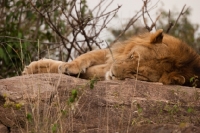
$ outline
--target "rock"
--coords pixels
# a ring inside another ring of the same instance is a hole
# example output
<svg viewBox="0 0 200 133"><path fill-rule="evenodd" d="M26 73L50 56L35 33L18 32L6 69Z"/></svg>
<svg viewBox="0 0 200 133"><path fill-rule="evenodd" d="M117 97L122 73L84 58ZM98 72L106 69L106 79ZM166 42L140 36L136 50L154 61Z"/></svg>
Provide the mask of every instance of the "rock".
<svg viewBox="0 0 200 133"><path fill-rule="evenodd" d="M0 133L8 133L9 132L6 126L5 126L1 124L0 125Z"/></svg>
<svg viewBox="0 0 200 133"><path fill-rule="evenodd" d="M200 90L196 88L185 87L181 86L170 86L153 83L138 81L131 79L123 81L98 81L96 84L95 80L85 80L58 74L36 74L3 79L0 80L0 123L5 126L7 130L9 129L11 133L22 132L73 132L77 133L82 132L93 133L98 132L102 133L106 132L121 133L121 132L160 133L168 132L175 133L179 132L183 133L192 132L200 132Z"/></svg>

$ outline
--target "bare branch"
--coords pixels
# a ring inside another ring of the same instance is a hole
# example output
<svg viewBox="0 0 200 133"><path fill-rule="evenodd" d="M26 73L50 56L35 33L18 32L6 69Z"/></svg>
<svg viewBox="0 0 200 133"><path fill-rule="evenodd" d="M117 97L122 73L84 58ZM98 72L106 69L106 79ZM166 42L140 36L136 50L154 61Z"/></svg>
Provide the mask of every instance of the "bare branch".
<svg viewBox="0 0 200 133"><path fill-rule="evenodd" d="M184 10L186 6L186 4L185 4L182 9L178 17L175 22L174 26L173 27L177 24L178 21L182 14L183 16L186 11L187 11L188 7L184 12Z"/></svg>
<svg viewBox="0 0 200 133"><path fill-rule="evenodd" d="M148 9L147 8L145 12L144 10L145 4L149 3L148 2L144 2L144 4L142 8L132 17L126 25L124 29L116 38L112 43L113 44L118 41L121 36L136 22L142 15L143 17L144 22L147 29L149 29L151 28L147 28L148 26L146 23L146 21L144 17L144 15L145 13L150 11L151 10L156 6L158 2L154 5ZM157 21L159 17L158 16L155 22ZM149 0L145 0L147 1ZM152 28L151 29L153 28L151 25ZM148 30L150 31L152 30Z"/></svg>
<svg viewBox="0 0 200 133"><path fill-rule="evenodd" d="M151 1L147 0L142 1L144 2L144 4L142 10L143 22L144 20L145 27L149 32L155 27L156 30L156 23L159 18L161 14L157 16L156 20L154 22L150 15L148 9L148 3ZM148 26L148 25L144 16L145 12L146 13L151 21L151 26ZM157 5L158 1L157 3L154 5Z"/></svg>
<svg viewBox="0 0 200 133"><path fill-rule="evenodd" d="M175 23L172 23L170 20L170 12L169 10L168 21L169 25L168 23L168 29L167 27L166 33L170 33L168 32L175 27L178 22L178 21L183 14L184 16L184 14L188 9L189 8L185 9L186 5L184 5L180 13L179 14L179 15L176 20Z"/></svg>

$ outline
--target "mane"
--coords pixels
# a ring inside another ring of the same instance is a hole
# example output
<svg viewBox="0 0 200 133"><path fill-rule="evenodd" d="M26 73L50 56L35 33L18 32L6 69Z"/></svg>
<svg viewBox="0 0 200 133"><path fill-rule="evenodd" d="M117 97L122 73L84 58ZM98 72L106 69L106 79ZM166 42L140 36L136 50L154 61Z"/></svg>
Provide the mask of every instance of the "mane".
<svg viewBox="0 0 200 133"><path fill-rule="evenodd" d="M142 34L141 34L133 36L127 40L126 41L118 42L113 45L110 50L111 52L111 53L107 55L108 61L107 59L107 63L112 63L114 60L119 59L123 59L125 54L126 56L130 51L134 45L148 45L150 42L150 33L144 33Z"/></svg>
<svg viewBox="0 0 200 133"><path fill-rule="evenodd" d="M176 60L176 66L179 67L187 65L191 63L192 62L199 60L199 56L196 51L184 42L179 39L176 38L172 36L165 34L164 36L163 43L167 44L169 48L171 55L172 58Z"/></svg>

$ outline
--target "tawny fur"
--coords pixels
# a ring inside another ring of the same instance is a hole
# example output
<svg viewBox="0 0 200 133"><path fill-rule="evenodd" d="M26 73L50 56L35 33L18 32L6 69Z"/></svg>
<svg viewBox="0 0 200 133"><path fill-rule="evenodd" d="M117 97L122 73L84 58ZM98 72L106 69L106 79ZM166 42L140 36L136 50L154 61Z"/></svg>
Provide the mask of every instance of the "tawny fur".
<svg viewBox="0 0 200 133"><path fill-rule="evenodd" d="M82 55L77 58L71 62L67 62L56 61L48 59L43 59L36 62L32 62L29 66L24 69L23 74L40 73L47 73L45 72L57 73L59 72L71 75L80 75L81 78L89 79L95 77L96 77L102 80L110 80L117 79L122 80L126 78L137 78L139 80L154 82L160 82L164 84L170 84L185 85L190 86L197 85L197 87L200 87L200 83L196 80L194 80L198 82L192 83L189 80L193 77L200 77L200 56L191 48L186 44L180 40L172 36L165 34L163 34L163 30L159 30L154 33L147 33L132 37L128 40L121 43L116 44L110 49L95 50Z"/></svg>

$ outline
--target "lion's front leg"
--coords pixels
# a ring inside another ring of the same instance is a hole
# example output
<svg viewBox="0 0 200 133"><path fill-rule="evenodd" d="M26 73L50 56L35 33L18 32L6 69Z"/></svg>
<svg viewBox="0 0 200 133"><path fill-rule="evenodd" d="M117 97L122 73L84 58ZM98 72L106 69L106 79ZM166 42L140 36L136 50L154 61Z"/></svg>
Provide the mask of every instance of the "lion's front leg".
<svg viewBox="0 0 200 133"><path fill-rule="evenodd" d="M81 73L85 73L87 68L91 67L92 66L103 64L106 62L106 55L108 51L105 49L101 50L97 50L91 51L82 55L78 57L74 60L73 61L62 64L59 68L59 72L60 71L63 73L70 75L75 75Z"/></svg>
<svg viewBox="0 0 200 133"><path fill-rule="evenodd" d="M99 80L105 80L106 76L105 78L107 72L108 72L110 68L110 64L100 64L102 65L97 65L87 68L85 73L80 74L80 78L87 79L91 79L95 78Z"/></svg>
<svg viewBox="0 0 200 133"><path fill-rule="evenodd" d="M23 75L28 74L44 73L59 73L58 68L60 66L66 62L51 60L53 59L42 59L40 60L31 62L28 66L25 67L22 73Z"/></svg>

